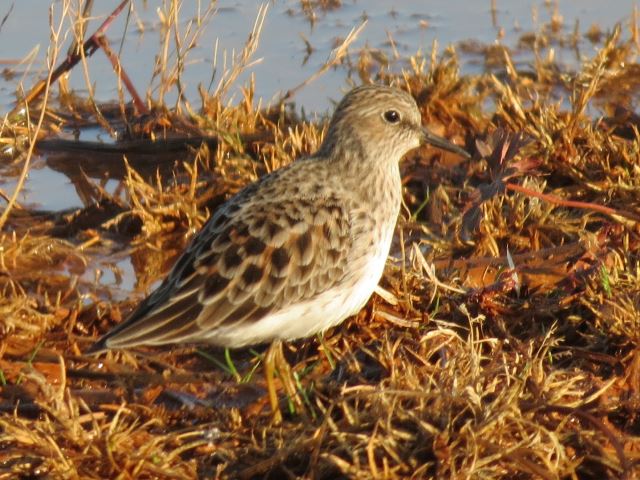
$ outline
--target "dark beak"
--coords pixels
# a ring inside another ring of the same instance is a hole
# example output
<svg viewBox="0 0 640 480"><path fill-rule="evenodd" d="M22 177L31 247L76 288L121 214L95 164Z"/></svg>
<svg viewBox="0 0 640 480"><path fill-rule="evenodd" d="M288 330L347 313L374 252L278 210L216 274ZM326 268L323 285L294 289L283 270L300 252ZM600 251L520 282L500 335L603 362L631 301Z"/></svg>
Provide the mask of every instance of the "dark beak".
<svg viewBox="0 0 640 480"><path fill-rule="evenodd" d="M444 150L458 154L467 159L471 158L471 155L467 151L443 138L433 134L426 129L422 127L422 142L429 144Z"/></svg>

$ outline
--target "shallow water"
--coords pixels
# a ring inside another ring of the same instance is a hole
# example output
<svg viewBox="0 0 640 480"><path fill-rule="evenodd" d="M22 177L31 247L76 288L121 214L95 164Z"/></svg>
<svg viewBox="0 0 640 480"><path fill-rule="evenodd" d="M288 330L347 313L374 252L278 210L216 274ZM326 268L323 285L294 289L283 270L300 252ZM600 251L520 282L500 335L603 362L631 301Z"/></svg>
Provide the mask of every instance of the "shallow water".
<svg viewBox="0 0 640 480"><path fill-rule="evenodd" d="M572 31L578 21L580 31L585 33L594 22L605 32L618 22L628 22L633 8L633 1L604 2L600 0L516 1L495 0L495 12L489 0L468 1L464 0L402 0L391 7L386 0L343 1L341 6L332 10L316 9L317 16L313 22L303 12L298 1L277 1L270 5L255 58L261 60L236 84L240 87L250 74L255 74L256 95L267 101L305 80L325 62L336 42L367 18L367 26L353 46L352 51L364 46L381 50L393 58L389 37L393 38L399 54L405 58L420 49L429 53L434 40L442 47L468 40L489 43L497 41L512 47L524 32L535 31L555 14L561 16L564 30ZM257 5L254 1L218 1L218 11L206 25L196 48L189 55L184 78L188 98L197 106L197 84L207 85L211 81L215 42L219 39L219 52L242 48L256 16ZM119 51L122 42L121 62L142 95L152 78L154 60L159 51L161 25L157 11L158 2L135 2L136 10L128 23L126 12L122 12L106 33L114 50ZM38 52L31 67L32 72L42 74L49 37L47 2L40 0L23 0L16 2L0 32L0 59L9 69L36 47ZM339 99L345 86L345 70L337 69L328 72L296 96L295 101L308 112L325 112L331 107L331 100ZM101 101L117 99L117 83L106 57L99 50L89 59L88 64L97 99ZM0 80L0 105L7 110L14 100L14 92L25 68L18 67L15 78ZM120 1L104 0L96 4L88 30L91 34ZM85 77L79 67L70 74L69 85L83 94L87 92ZM197 2L185 2L180 14L182 29L195 15ZM560 60L571 64L576 62L575 52L557 49ZM465 58L462 66L471 71L478 68L473 58ZM594 47L583 37L583 55L591 55ZM60 18L61 2L53 3L54 18ZM309 58L302 37L314 48ZM32 84L33 76L24 80L25 89ZM0 8L0 16L4 16L9 9L5 6ZM69 37L62 48L68 48Z"/></svg>

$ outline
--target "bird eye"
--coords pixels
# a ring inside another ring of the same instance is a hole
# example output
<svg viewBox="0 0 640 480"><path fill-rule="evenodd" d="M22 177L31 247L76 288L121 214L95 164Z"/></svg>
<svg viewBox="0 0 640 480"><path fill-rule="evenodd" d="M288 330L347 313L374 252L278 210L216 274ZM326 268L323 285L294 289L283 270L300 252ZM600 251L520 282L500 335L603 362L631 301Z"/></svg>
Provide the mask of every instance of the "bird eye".
<svg viewBox="0 0 640 480"><path fill-rule="evenodd" d="M396 123L400 121L400 114L395 110L389 110L385 112L384 111L383 117L387 122L392 124Z"/></svg>

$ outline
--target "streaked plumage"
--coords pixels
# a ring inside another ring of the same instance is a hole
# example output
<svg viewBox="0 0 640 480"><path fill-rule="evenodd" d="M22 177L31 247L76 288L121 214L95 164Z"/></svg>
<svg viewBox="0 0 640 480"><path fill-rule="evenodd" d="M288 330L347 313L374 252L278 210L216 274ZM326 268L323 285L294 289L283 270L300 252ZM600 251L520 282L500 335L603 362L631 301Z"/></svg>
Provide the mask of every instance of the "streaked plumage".
<svg viewBox="0 0 640 480"><path fill-rule="evenodd" d="M91 348L92 352L115 348L176 343L204 343L227 347L240 347L252 344L310 336L337 324L357 312L365 305L381 276L390 247L401 199L401 181L398 163L403 155L425 141L464 155L464 151L422 129L419 110L410 94L389 87L369 85L353 89L338 105L325 139L318 152L265 176L244 189L217 210L181 256L161 286L145 299L127 319L104 336Z"/></svg>

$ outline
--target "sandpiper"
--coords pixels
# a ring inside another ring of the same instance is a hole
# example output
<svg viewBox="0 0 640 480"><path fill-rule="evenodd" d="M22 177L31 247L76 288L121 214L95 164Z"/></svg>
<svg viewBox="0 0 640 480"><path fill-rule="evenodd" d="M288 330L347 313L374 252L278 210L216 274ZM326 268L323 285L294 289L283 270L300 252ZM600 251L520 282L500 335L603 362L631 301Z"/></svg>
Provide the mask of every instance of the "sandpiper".
<svg viewBox="0 0 640 480"><path fill-rule="evenodd" d="M467 151L423 129L418 107L410 94L394 88L378 85L364 85L351 90L338 105L319 150L263 177L246 187L220 207L193 239L160 286L147 297L127 319L110 331L91 347L90 352L148 345L195 343L235 348L256 344L308 337L338 324L361 309L371 296L382 274L389 251L401 203L402 189L399 162L407 152L425 143L468 157ZM277 399L272 384L268 381L274 414L277 408ZM274 367L265 362L269 373Z"/></svg>

